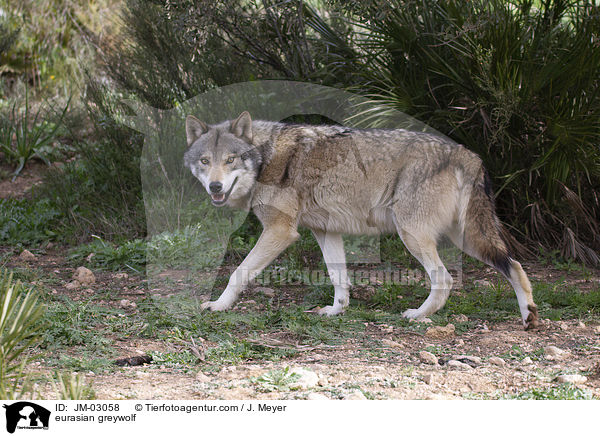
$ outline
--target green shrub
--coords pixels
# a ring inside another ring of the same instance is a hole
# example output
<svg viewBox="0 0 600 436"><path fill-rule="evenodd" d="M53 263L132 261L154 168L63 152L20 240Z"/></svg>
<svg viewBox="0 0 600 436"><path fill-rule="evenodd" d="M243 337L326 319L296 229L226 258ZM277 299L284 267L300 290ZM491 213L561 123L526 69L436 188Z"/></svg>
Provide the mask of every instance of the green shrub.
<svg viewBox="0 0 600 436"><path fill-rule="evenodd" d="M44 307L39 301L37 294L31 289L27 289L18 281L14 282L10 273L4 269L0 269L0 399L16 399L29 392L30 388L28 381L24 374L24 367L30 360L26 357L26 351L34 344L39 341L40 333L43 326L42 319L44 312Z"/></svg>
<svg viewBox="0 0 600 436"><path fill-rule="evenodd" d="M364 0L352 3L330 1L358 30L350 41L334 31L314 12L308 21L335 54L352 50L343 60L333 59L327 68L340 70L352 79L355 90L369 95L380 102L378 110L371 110L371 124L375 124L391 109L405 111L480 154L495 181L499 215L520 233L521 239L550 248L560 247L563 256L594 263L599 262L600 237L598 191L600 184L600 55L599 49L600 11L595 2L556 0L537 2L532 0L488 1L437 0L432 2Z"/></svg>
<svg viewBox="0 0 600 436"><path fill-rule="evenodd" d="M28 245L37 244L49 240L57 239L56 228L62 215L58 210L53 207L48 199L42 199L38 201L32 201L28 199L0 199L0 244L4 244L15 245L19 244Z"/></svg>

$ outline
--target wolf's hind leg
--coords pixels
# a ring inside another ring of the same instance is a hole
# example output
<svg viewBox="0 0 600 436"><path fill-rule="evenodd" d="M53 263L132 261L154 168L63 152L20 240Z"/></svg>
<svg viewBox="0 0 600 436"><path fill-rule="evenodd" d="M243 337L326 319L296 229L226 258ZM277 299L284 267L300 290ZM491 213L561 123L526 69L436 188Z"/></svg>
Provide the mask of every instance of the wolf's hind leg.
<svg viewBox="0 0 600 436"><path fill-rule="evenodd" d="M273 225L265 228L256 244L244 260L230 277L227 287L217 300L208 302L202 304L202 309L209 309L215 311L220 311L229 309L237 299L239 295L251 280L253 279L282 252L300 236L295 228L290 227L286 225Z"/></svg>
<svg viewBox="0 0 600 436"><path fill-rule="evenodd" d="M417 309L408 309L403 313L403 317L414 319L426 317L434 313L438 310L443 307L446 302L453 284L453 279L445 267L440 258L437 251L437 245L435 239L428 236L418 236L405 230L401 229L399 234L408 250L416 257L423 266L430 278L431 284L431 290L429 295L425 302Z"/></svg>
<svg viewBox="0 0 600 436"><path fill-rule="evenodd" d="M346 264L342 235L338 233L328 232L321 230L313 230L313 233L322 251L331 281L334 287L334 301L333 305L322 308L317 312L321 315L333 316L342 313L344 309L349 303L349 289L350 283L347 275Z"/></svg>

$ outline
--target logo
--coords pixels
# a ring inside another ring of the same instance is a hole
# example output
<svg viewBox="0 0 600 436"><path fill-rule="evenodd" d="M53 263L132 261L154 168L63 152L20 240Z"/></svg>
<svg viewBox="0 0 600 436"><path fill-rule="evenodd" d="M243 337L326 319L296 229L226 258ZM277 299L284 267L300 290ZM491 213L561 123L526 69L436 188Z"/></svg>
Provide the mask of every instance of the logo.
<svg viewBox="0 0 600 436"><path fill-rule="evenodd" d="M6 410L6 428L9 433L14 433L16 429L48 429L51 412L43 407L31 402L22 401L7 405L2 405Z"/></svg>

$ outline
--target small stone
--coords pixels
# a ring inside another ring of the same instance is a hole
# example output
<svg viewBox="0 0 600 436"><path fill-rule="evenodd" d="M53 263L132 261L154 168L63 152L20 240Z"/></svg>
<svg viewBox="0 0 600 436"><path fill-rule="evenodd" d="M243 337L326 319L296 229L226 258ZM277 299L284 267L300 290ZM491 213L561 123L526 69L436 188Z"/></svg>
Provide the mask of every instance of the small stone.
<svg viewBox="0 0 600 436"><path fill-rule="evenodd" d="M79 281L75 280L73 280L65 285L65 288L68 290L73 290L78 289L81 285Z"/></svg>
<svg viewBox="0 0 600 436"><path fill-rule="evenodd" d="M91 285L95 283L96 279L92 271L85 267L81 266L76 269L76 270L72 278L77 281L81 284L85 286Z"/></svg>
<svg viewBox="0 0 600 436"><path fill-rule="evenodd" d="M274 297L276 293L276 292L274 289L266 287L256 287L254 290L255 292L260 293L268 297Z"/></svg>
<svg viewBox="0 0 600 436"><path fill-rule="evenodd" d="M436 339L444 339L455 335L455 328L454 324L449 323L444 327L440 326L436 326L428 328L425 333L425 337Z"/></svg>
<svg viewBox="0 0 600 436"><path fill-rule="evenodd" d="M319 381L319 376L315 372L298 367L291 369L290 374L296 374L300 376L300 378L288 386L293 389L306 389L314 387L318 385Z"/></svg>
<svg viewBox="0 0 600 436"><path fill-rule="evenodd" d="M421 361L427 364L434 365L438 364L438 359L433 353L423 350L419 352L419 357Z"/></svg>
<svg viewBox="0 0 600 436"><path fill-rule="evenodd" d="M464 355L458 355L453 358L455 360L464 361L462 362L466 363L468 362L464 362L465 360L469 362L471 362L477 365L481 365L481 358L476 356Z"/></svg>
<svg viewBox="0 0 600 436"><path fill-rule="evenodd" d="M460 339L459 338L456 342L456 346L464 346L465 343L464 340Z"/></svg>
<svg viewBox="0 0 600 436"><path fill-rule="evenodd" d="M429 385L435 383L436 376L432 373L426 373L428 374L424 374L422 378L425 383Z"/></svg>
<svg viewBox="0 0 600 436"><path fill-rule="evenodd" d="M568 330L569 328L568 324L566 322L562 321L561 320L558 324L559 328L564 331Z"/></svg>
<svg viewBox="0 0 600 436"><path fill-rule="evenodd" d="M320 401L323 400L330 400L330 398L325 395L319 393L313 392L312 392L308 394L307 399L310 400Z"/></svg>
<svg viewBox="0 0 600 436"><path fill-rule="evenodd" d="M528 356L521 360L521 364L524 365L524 366L533 364L533 363L532 359Z"/></svg>
<svg viewBox="0 0 600 436"><path fill-rule="evenodd" d="M586 328L586 326L584 322L580 321L578 321L577 327L580 328Z"/></svg>
<svg viewBox="0 0 600 436"><path fill-rule="evenodd" d="M28 250L27 251L26 249L22 251L19 256L19 259L23 261L32 261L37 259L35 255Z"/></svg>
<svg viewBox="0 0 600 436"><path fill-rule="evenodd" d="M344 397L344 400L367 400L367 398L365 396L360 390L356 389Z"/></svg>
<svg viewBox="0 0 600 436"><path fill-rule="evenodd" d="M544 347L544 351L547 356L551 356L555 357L562 356L565 352L565 351L555 346L550 346Z"/></svg>
<svg viewBox="0 0 600 436"><path fill-rule="evenodd" d="M126 299L122 299L119 303L120 307L127 310L133 310L137 308L137 304L136 303Z"/></svg>
<svg viewBox="0 0 600 436"><path fill-rule="evenodd" d="M506 364L506 362L502 358L495 356L489 358L488 362L494 365L499 366L505 366Z"/></svg>
<svg viewBox="0 0 600 436"><path fill-rule="evenodd" d="M128 278L129 277L127 273L121 272L119 273L117 273L113 274L113 278L119 280L123 280Z"/></svg>
<svg viewBox="0 0 600 436"><path fill-rule="evenodd" d="M560 375L555 379L560 383L570 383L577 384L584 383L587 381L587 377L584 376L579 374L563 374L565 375Z"/></svg>
<svg viewBox="0 0 600 436"><path fill-rule="evenodd" d="M594 333L598 335L600 335L600 326L595 326L594 329Z"/></svg>
<svg viewBox="0 0 600 436"><path fill-rule="evenodd" d="M381 340L382 344L388 347L395 348L401 348L405 347L401 344L395 341L388 339L385 338Z"/></svg>
<svg viewBox="0 0 600 436"><path fill-rule="evenodd" d="M490 287L491 285L491 284L488 280L482 279L478 280L474 280L474 282L473 283L478 286L485 287Z"/></svg>
<svg viewBox="0 0 600 436"><path fill-rule="evenodd" d="M454 321L460 323L464 323L469 321L468 317L466 315L462 314L458 314L453 317Z"/></svg>
<svg viewBox="0 0 600 436"><path fill-rule="evenodd" d="M448 367L450 367L460 369L471 370L472 368L471 366L465 363L461 362L457 360L449 360L447 363Z"/></svg>
<svg viewBox="0 0 600 436"><path fill-rule="evenodd" d="M199 371L196 376L196 381L203 383L211 381L211 378L205 374L201 371Z"/></svg>

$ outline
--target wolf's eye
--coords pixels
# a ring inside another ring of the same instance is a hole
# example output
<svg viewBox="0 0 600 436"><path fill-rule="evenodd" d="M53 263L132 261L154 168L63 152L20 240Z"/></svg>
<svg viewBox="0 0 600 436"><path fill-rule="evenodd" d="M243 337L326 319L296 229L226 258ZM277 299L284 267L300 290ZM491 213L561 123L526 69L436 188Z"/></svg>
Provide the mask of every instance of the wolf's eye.
<svg viewBox="0 0 600 436"><path fill-rule="evenodd" d="M205 158L201 158L203 159L200 159L200 162L205 165L207 165L209 162L209 160Z"/></svg>
<svg viewBox="0 0 600 436"><path fill-rule="evenodd" d="M226 160L226 164L230 164L234 162L235 158L236 157L230 157Z"/></svg>

